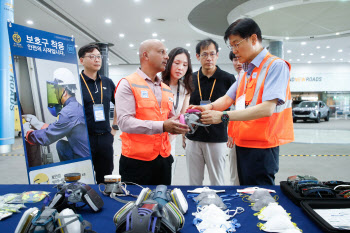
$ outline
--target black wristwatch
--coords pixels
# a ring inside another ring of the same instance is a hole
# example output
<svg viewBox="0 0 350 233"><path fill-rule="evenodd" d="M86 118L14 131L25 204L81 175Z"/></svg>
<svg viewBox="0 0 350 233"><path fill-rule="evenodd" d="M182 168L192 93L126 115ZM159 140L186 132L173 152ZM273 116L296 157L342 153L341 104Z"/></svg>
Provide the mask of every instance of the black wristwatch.
<svg viewBox="0 0 350 233"><path fill-rule="evenodd" d="M119 130L119 129L118 125L112 125L112 128L115 130Z"/></svg>
<svg viewBox="0 0 350 233"><path fill-rule="evenodd" d="M222 122L227 123L229 120L229 116L226 111L223 111L223 115L221 117Z"/></svg>

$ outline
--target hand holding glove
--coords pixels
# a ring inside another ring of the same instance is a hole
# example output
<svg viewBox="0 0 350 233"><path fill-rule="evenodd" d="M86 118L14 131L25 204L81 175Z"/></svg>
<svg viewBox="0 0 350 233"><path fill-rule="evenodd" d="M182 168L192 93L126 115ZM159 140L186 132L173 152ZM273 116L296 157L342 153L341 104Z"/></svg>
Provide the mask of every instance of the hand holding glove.
<svg viewBox="0 0 350 233"><path fill-rule="evenodd" d="M29 131L33 131L33 128L32 130L31 126L29 122L27 122L23 124L23 132L24 130L23 134L25 138L27 136L27 132Z"/></svg>
<svg viewBox="0 0 350 233"><path fill-rule="evenodd" d="M22 115L27 122L29 122L33 129L39 130L43 127L45 123L42 122L38 120L36 116L29 114L25 114L27 115Z"/></svg>

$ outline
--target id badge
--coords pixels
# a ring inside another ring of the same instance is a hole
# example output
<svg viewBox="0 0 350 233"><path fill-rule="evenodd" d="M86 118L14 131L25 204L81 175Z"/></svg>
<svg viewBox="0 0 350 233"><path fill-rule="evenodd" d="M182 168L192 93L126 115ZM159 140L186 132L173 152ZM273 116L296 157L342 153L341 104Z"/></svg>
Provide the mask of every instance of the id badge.
<svg viewBox="0 0 350 233"><path fill-rule="evenodd" d="M203 100L199 102L201 103L200 104L201 106L210 104L212 102L209 100Z"/></svg>
<svg viewBox="0 0 350 233"><path fill-rule="evenodd" d="M95 122L105 121L104 107L103 104L95 104L94 106L93 104L93 109Z"/></svg>
<svg viewBox="0 0 350 233"><path fill-rule="evenodd" d="M241 96L237 99L236 104L236 110L241 110L245 109L245 94Z"/></svg>

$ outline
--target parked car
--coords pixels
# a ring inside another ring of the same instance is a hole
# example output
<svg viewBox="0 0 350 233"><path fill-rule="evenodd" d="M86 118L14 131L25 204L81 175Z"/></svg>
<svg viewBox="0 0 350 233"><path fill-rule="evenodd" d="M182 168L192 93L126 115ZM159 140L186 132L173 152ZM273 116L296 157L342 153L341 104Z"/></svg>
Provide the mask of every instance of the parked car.
<svg viewBox="0 0 350 233"><path fill-rule="evenodd" d="M330 109L324 102L320 101L304 101L300 103L292 110L293 112L293 122L295 122L298 120L302 120L307 121L308 119L313 120L317 123L319 123L321 119L325 119L325 121L329 121L330 113Z"/></svg>

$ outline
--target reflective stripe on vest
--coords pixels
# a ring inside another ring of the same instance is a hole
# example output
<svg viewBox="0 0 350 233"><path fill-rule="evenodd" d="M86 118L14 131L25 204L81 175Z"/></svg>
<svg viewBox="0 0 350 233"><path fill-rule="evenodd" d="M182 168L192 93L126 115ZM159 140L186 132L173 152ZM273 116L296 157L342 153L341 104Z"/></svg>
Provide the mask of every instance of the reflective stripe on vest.
<svg viewBox="0 0 350 233"><path fill-rule="evenodd" d="M159 106L157 99L144 79L136 73L133 74L125 78L129 83L135 98L135 107L136 113L135 118L142 120L161 121L167 120L169 114L173 107L172 99L173 101L173 96L170 87L161 82L162 94L161 106ZM120 137L122 141L122 154L127 157L139 160L148 161L153 161L159 154L163 157L167 157L170 155L171 147L168 134L167 132L152 135L140 134L135 134L122 132Z"/></svg>
<svg viewBox="0 0 350 233"><path fill-rule="evenodd" d="M276 107L272 116L248 121L239 121L234 123L233 137L235 138L235 142L238 146L252 148L270 148L285 144L294 141L294 137L291 106L292 102L290 90L290 83L288 79L285 103ZM252 91L254 87L254 94L247 108L250 108L262 103L262 98L265 80L271 66L275 60L280 59L268 53L258 68L257 66L253 71L258 73L256 80L252 81L255 82L255 86L250 85L250 90L245 90L246 87L245 82L247 73L246 72L237 90L236 100L238 98L248 91ZM290 66L289 63L286 62Z"/></svg>

